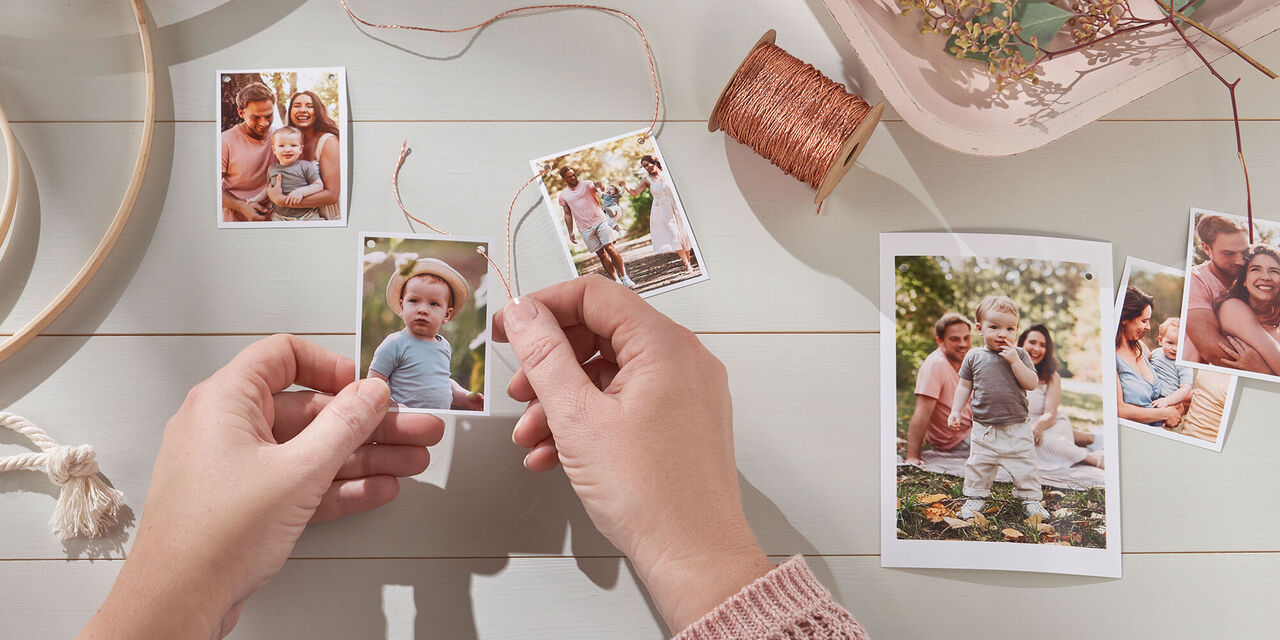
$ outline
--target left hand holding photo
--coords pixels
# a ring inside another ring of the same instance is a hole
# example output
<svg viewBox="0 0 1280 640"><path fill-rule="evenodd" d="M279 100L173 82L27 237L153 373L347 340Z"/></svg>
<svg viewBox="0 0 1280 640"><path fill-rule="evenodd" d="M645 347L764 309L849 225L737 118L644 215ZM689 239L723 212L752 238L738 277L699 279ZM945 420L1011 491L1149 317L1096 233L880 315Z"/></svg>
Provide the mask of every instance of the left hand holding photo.
<svg viewBox="0 0 1280 640"><path fill-rule="evenodd" d="M246 599L278 573L307 524L367 511L392 501L398 493L398 479L424 472L430 460L426 447L439 443L445 426L439 418L425 414L387 412L390 400L386 382L376 379L356 380L354 362L292 335L275 335L252 344L210 378L195 386L166 427L135 543L108 598L80 637L221 637L234 628ZM284 391L293 384L315 390Z"/></svg>

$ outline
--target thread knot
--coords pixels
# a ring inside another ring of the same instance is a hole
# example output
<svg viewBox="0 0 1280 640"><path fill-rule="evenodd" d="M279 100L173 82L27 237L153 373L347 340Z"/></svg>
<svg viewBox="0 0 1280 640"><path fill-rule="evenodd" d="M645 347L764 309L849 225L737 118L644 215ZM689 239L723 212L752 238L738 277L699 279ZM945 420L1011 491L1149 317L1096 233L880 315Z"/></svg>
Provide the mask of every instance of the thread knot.
<svg viewBox="0 0 1280 640"><path fill-rule="evenodd" d="M95 459L95 452L89 444L76 446L59 446L49 451L46 469L47 474L52 481L60 486L67 484L74 477L93 477L100 471Z"/></svg>

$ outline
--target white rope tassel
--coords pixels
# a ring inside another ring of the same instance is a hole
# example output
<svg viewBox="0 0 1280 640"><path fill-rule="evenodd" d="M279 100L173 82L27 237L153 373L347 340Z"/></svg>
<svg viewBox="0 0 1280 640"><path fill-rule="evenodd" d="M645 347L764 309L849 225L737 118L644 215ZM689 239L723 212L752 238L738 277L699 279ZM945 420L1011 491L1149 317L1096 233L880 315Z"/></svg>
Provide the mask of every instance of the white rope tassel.
<svg viewBox="0 0 1280 640"><path fill-rule="evenodd" d="M50 524L54 532L63 539L81 536L96 537L101 535L116 522L118 511L123 502L123 492L106 485L98 476L99 469L93 448L87 444L74 447L59 445L43 431L24 418L10 413L0 412L0 425L24 435L41 449L41 453L26 453L0 459L0 472L16 470L44 468L50 480L62 488Z"/></svg>

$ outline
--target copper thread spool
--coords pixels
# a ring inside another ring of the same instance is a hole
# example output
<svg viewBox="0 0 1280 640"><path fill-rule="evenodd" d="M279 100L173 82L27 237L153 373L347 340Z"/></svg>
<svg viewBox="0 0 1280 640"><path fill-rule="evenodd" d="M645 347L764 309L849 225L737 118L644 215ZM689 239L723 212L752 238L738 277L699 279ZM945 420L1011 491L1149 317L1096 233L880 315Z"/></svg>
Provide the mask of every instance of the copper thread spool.
<svg viewBox="0 0 1280 640"><path fill-rule="evenodd" d="M875 129L884 109L883 103L873 106L818 71L775 45L776 31L771 29L760 38L727 82L708 120L709 132L723 128L729 136L751 148L787 173L816 189L815 203L821 204L852 166Z"/></svg>

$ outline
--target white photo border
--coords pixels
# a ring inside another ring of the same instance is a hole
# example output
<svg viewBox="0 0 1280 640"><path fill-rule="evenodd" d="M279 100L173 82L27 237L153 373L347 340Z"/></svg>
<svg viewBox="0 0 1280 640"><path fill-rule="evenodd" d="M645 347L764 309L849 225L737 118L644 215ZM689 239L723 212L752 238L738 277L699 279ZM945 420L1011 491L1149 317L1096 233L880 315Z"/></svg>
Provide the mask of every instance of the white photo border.
<svg viewBox="0 0 1280 640"><path fill-rule="evenodd" d="M896 513L897 462L896 439L896 306L895 257L900 256L952 256L1030 259L1064 261L1088 264L1097 289L1101 327L1113 327L1112 254L1111 243L1033 236L939 233L884 233L880 234L881 320L881 567L1030 571L1121 578L1121 510L1115 394L1102 393L1105 468L1106 547L1099 549L1017 543L961 541L906 540L897 538ZM1099 339L1099 355L1103 390L1116 387L1115 368L1104 366L1115 358L1109 342Z"/></svg>
<svg viewBox="0 0 1280 640"><path fill-rule="evenodd" d="M650 134L649 138L653 145L654 153L671 180L678 211L690 236L691 249L696 259L700 275L639 294L643 299L709 280L710 276L694 230L675 183L675 178L670 172L670 166L661 152L656 136ZM544 180L538 177L537 182L550 219L564 256L570 279L581 277L576 268L568 247L567 236L562 224L562 218L557 218L557 208L551 199ZM587 149L628 137L635 137L647 132L648 128L642 128L543 156L529 161L530 167L535 175L539 174L544 163L558 157Z"/></svg>
<svg viewBox="0 0 1280 640"><path fill-rule="evenodd" d="M447 410L403 408L392 402L388 412L421 413L435 415L454 415L478 417L487 417L491 415L493 400L491 393L492 373L489 367L492 362L492 332L494 307L490 290L487 294L485 318L485 345L484 408L479 411L448 409ZM357 265L361 265L367 248L366 242L371 239L383 239L396 238L408 240L442 241L478 244L484 245L487 254L493 243L491 238L480 236L469 236L443 235L431 233L402 233L361 231L357 248ZM357 379L365 378L359 370L361 364L361 348L363 336L363 310L362 299L364 279L364 269L357 268L355 293L356 307L356 337L353 357L357 368ZM485 275L491 289L497 279L492 263L487 262Z"/></svg>
<svg viewBox="0 0 1280 640"><path fill-rule="evenodd" d="M340 210L340 220L299 221L227 222L222 220L221 193L222 193L221 176L217 176L214 189L219 203L215 209L216 213L217 228L264 228L347 227L349 215L348 205L349 199L348 175L350 171L348 155L349 108L345 66L331 67L292 67L232 70L217 70L216 75L214 103L216 111L215 122L214 167L221 167L221 94L222 74L269 73L279 73L309 71L337 73L339 112L340 190L339 204Z"/></svg>
<svg viewBox="0 0 1280 640"><path fill-rule="evenodd" d="M1230 374L1230 381L1217 438L1212 442L1169 431L1163 428L1149 425L1117 417L1117 422L1121 425L1164 438L1221 453L1234 407L1238 381L1238 376ZM1114 310L1116 325L1113 329L1118 330L1122 307L1132 271L1136 267L1144 271L1167 274L1185 279L1185 272L1176 268L1129 256L1126 260L1122 277L1118 286ZM1184 282L1184 306L1186 288ZM1178 364L1185 364L1179 360Z"/></svg>
<svg viewBox="0 0 1280 640"><path fill-rule="evenodd" d="M1179 346L1179 356L1177 364L1239 377L1243 377L1270 382L1280 382L1280 376L1264 374L1240 369L1233 369L1210 364L1186 361L1181 358L1185 351L1187 323L1187 308L1191 279L1189 275L1185 278L1180 321ZM1188 218L1188 236L1185 272L1190 274L1194 259L1196 238L1195 220L1197 215L1217 215L1237 220L1247 225L1249 220L1244 216L1191 207ZM1280 223L1272 221L1255 219L1255 223L1259 222L1280 228Z"/></svg>

